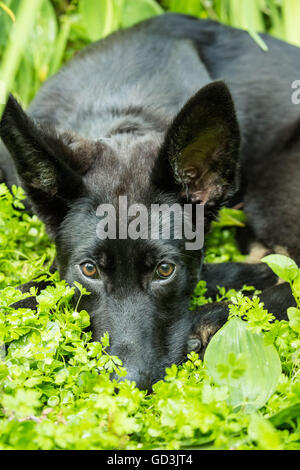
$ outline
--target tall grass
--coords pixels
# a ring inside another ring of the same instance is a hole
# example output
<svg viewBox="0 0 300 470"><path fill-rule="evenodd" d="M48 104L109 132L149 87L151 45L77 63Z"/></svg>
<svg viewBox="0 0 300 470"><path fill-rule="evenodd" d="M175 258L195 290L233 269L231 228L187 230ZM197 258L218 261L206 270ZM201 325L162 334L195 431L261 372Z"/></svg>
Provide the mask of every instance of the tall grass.
<svg viewBox="0 0 300 470"><path fill-rule="evenodd" d="M259 33L266 32L300 46L300 0L123 0L2 0L0 4L0 82L0 89L10 90L27 106L43 82L60 68L63 62L69 59L76 51L92 41L102 38L118 28L127 27L146 18L168 11L182 12L204 18L211 18L233 26L247 30L260 47L267 50L264 42ZM0 95L0 115L3 108Z"/></svg>

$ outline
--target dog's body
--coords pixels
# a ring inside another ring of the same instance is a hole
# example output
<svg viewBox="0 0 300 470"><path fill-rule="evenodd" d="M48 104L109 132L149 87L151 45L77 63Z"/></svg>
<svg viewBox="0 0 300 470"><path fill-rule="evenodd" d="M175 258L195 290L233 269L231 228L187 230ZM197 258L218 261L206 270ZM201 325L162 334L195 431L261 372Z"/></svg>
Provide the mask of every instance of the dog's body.
<svg viewBox="0 0 300 470"><path fill-rule="evenodd" d="M234 205L243 201L253 235L273 252L284 247L296 261L300 261L300 225L298 221L300 214L300 107L292 103L292 82L300 78L300 50L268 36L263 37L270 50L264 53L246 33L209 21L202 21L181 15L166 14L115 34L85 49L43 86L29 109L30 118L39 123L40 129L10 98L1 125L1 136L14 159L16 168L3 147L0 153L0 163L8 183L20 182L25 188L34 208L45 222L56 243L59 271L68 282L79 281L92 292L83 305L91 315L94 338L98 339L105 330L110 332L112 352L122 358L131 378L142 387L148 387L163 375L165 367L183 359L193 319L188 309L189 298L197 280L210 269L202 270L203 252L187 252L180 241L126 240L98 240L96 234L96 207L101 203L117 204L119 196L126 195L130 203L142 203L148 207L153 203L200 202L205 203L206 228L222 204ZM257 287L268 287L274 280L264 267L255 267L228 268L233 275L211 275L212 281L238 288L246 283L254 283L257 272ZM84 272L97 265L97 278L81 275L84 261L93 261L84 265ZM157 266L173 269L174 273L164 278L157 277ZM225 85L216 80L224 80L230 89L237 115ZM283 311L289 299L285 295L279 310ZM239 127L241 135L240 166L239 162ZM277 299L276 289L270 298Z"/></svg>

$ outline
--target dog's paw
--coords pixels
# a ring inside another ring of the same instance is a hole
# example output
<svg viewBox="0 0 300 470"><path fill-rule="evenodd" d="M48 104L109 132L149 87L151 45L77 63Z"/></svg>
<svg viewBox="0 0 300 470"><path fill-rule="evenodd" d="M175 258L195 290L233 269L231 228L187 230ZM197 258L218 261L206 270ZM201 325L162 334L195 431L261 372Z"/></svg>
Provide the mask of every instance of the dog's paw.
<svg viewBox="0 0 300 470"><path fill-rule="evenodd" d="M25 309L29 309L36 310L37 308L37 301L36 297L32 296L26 298L12 304L9 306L15 309L19 309L20 308Z"/></svg>
<svg viewBox="0 0 300 470"><path fill-rule="evenodd" d="M202 344L200 338L191 336L192 337L189 337L187 344L187 353L196 352L196 353L200 352L202 348Z"/></svg>
<svg viewBox="0 0 300 470"><path fill-rule="evenodd" d="M228 302L215 302L217 303L208 304L202 307L200 307L195 315L195 320L191 331L187 341L187 353L194 352L198 353L200 358L203 358L206 349L211 339L222 326L226 323L228 316Z"/></svg>
<svg viewBox="0 0 300 470"><path fill-rule="evenodd" d="M199 324L198 326L191 335L188 339L187 346L187 353L195 352L198 353L200 358L203 359L205 351L209 343L212 338L222 325L206 324Z"/></svg>

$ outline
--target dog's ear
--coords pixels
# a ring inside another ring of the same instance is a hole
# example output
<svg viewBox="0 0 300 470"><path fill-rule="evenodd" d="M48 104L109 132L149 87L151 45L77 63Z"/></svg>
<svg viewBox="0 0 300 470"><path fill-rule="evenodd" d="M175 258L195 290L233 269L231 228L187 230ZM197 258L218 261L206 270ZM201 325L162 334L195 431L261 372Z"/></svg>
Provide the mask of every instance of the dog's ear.
<svg viewBox="0 0 300 470"><path fill-rule="evenodd" d="M231 95L224 82L214 82L204 87L190 99L175 118L169 129L152 173L152 182L161 189L167 191L178 191L183 199L187 199L191 202L199 202L212 207L220 205L237 190L237 180L240 140L240 134Z"/></svg>
<svg viewBox="0 0 300 470"><path fill-rule="evenodd" d="M79 197L83 191L83 184L82 179L64 160L64 153L69 151L58 137L46 132L28 116L14 98L10 95L0 123L0 135L12 157L16 166L21 183L27 194L37 214L45 223L50 233L54 234L67 212L70 202Z"/></svg>

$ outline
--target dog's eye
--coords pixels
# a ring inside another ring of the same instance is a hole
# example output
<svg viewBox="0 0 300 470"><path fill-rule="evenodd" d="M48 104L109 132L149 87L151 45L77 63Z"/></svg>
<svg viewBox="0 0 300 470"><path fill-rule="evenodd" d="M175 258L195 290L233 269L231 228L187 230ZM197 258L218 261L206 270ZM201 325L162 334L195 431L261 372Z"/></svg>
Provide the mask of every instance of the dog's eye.
<svg viewBox="0 0 300 470"><path fill-rule="evenodd" d="M83 275L89 278L94 278L94 279L98 277L98 272L97 268L94 264L90 262L87 262L80 265L81 273L82 271Z"/></svg>
<svg viewBox="0 0 300 470"><path fill-rule="evenodd" d="M157 278L162 279L166 279L170 278L175 271L176 267L174 264L168 263L161 263L157 268L155 273Z"/></svg>

